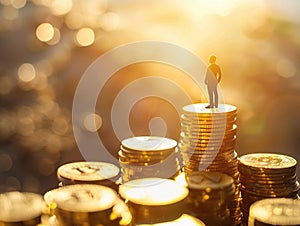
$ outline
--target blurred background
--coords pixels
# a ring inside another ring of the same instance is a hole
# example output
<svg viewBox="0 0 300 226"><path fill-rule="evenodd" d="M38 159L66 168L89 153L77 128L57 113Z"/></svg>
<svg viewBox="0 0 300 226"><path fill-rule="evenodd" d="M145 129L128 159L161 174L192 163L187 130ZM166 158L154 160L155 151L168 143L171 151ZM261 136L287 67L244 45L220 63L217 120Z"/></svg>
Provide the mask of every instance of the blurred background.
<svg viewBox="0 0 300 226"><path fill-rule="evenodd" d="M300 73L300 15L297 11L300 7L300 2L296 0L251 0L192 0L188 1L170 0L159 1L129 0L0 0L0 191L19 190L43 193L48 190L57 187L56 171L57 167L67 162L84 160L76 144L72 129L72 106L73 96L80 78L89 65L102 54L120 45L135 41L152 40L166 41L183 47L193 52L206 63L211 54L215 54L223 72L221 86L225 101L238 107L238 130L237 151L239 155L254 152L272 152L290 155L300 161ZM137 78L157 75L162 76L178 84L191 96L194 102L207 102L204 95L187 75L175 68L157 63L140 63L125 67L112 76L99 95L96 112L85 117L83 126L88 131L97 131L107 149L116 157L120 144L115 135L110 122L110 114L113 101L121 89ZM174 108L166 100L149 97L141 100L131 109L129 122L134 135L150 134L149 123L155 117L163 118L167 128L166 135L178 141L180 132L180 124L179 117ZM161 87L172 92L176 95L176 91L171 87Z"/></svg>

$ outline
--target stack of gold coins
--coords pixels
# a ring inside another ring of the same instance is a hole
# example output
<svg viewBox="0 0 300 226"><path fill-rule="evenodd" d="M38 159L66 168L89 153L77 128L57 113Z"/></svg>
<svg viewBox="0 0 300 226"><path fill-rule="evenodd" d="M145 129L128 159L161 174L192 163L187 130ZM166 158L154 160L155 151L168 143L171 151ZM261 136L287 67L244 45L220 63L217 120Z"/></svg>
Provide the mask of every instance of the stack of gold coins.
<svg viewBox="0 0 300 226"><path fill-rule="evenodd" d="M43 196L48 206L50 212L51 212L56 216L59 226L78 226L87 225L92 226L105 225L109 226L132 225L132 216L126 204L122 200L118 198L117 193L112 189L101 185L85 184L79 184L75 185L70 185L49 191Z"/></svg>
<svg viewBox="0 0 300 226"><path fill-rule="evenodd" d="M239 207L240 196L239 185L239 178L237 153L235 151L237 125L236 124L237 108L234 106L226 104L220 104L218 108L206 108L207 104L197 103L199 104L193 104L183 107L183 113L181 116L181 138L178 147L182 156L184 168L184 171L187 177L193 172L201 171L220 172L229 175L234 179L235 188L235 192L233 199L234 210L231 214L232 225L238 225L241 221L241 211Z"/></svg>
<svg viewBox="0 0 300 226"><path fill-rule="evenodd" d="M296 171L297 161L293 158L289 156L279 154L267 153L254 153L241 156L239 159L239 167L242 199L241 206L243 213L243 221L245 225L248 221L249 207L256 201L267 198L291 198L298 199L299 183L297 180Z"/></svg>
<svg viewBox="0 0 300 226"><path fill-rule="evenodd" d="M300 226L300 201L291 199L283 198L274 198L272 199L265 199L258 201L251 205L250 209L250 213L249 217L248 226L276 226L280 225L289 226Z"/></svg>
<svg viewBox="0 0 300 226"><path fill-rule="evenodd" d="M57 176L61 186L76 184L97 184L110 187L114 189L117 189L116 181L120 178L120 172L119 167L113 164L105 162L74 162L70 163L60 166L57 171Z"/></svg>
<svg viewBox="0 0 300 226"><path fill-rule="evenodd" d="M126 139L122 141L119 153L119 162L121 167L122 177L122 181L125 182L135 179L151 177L171 178L177 175L180 169L179 161L178 157L178 153L176 149L177 143L175 140L163 137L153 136L140 136Z"/></svg>
<svg viewBox="0 0 300 226"><path fill-rule="evenodd" d="M189 190L189 194L187 199L189 210L191 215L195 216L200 219L208 226L213 226L217 225L230 226L232 225L230 213L235 211L234 208L235 208L232 202L235 192L235 188L233 179L228 175L216 172L193 172L188 176L187 181L188 186Z"/></svg>
<svg viewBox="0 0 300 226"><path fill-rule="evenodd" d="M23 225L30 226L35 226L42 222L41 221L42 212L44 207L44 203L43 199L41 195L32 193L24 192L19 192L13 191L15 192L9 192L0 194L0 226L19 226Z"/></svg>
<svg viewBox="0 0 300 226"><path fill-rule="evenodd" d="M136 224L154 224L177 220L183 214L186 212L186 198L188 194L188 189L184 186L170 179L156 178L145 178L141 179L132 180L123 184L119 188L119 193L121 197L125 200L127 200L127 204L134 216Z"/></svg>

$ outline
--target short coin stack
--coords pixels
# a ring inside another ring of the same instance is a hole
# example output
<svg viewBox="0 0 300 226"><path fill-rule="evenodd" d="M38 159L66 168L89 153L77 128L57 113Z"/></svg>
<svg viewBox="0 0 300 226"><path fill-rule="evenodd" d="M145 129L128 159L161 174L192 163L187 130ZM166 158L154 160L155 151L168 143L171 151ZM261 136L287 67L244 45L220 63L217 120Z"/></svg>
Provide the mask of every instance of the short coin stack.
<svg viewBox="0 0 300 226"><path fill-rule="evenodd" d="M126 182L130 180L150 177L171 178L177 175L180 169L178 156L178 152L176 150L177 143L175 140L163 137L153 136L140 136L138 137L134 137L123 140L118 154L119 156L119 162L121 167L122 177L122 182Z"/></svg>
<svg viewBox="0 0 300 226"><path fill-rule="evenodd" d="M24 225L29 226L35 226L42 222L41 221L42 211L44 207L44 202L42 196L38 194L26 192L20 192L14 191L0 194L0 226Z"/></svg>
<svg viewBox="0 0 300 226"><path fill-rule="evenodd" d="M300 226L300 201L291 199L283 198L274 198L272 199L265 199L258 201L251 205L250 209L250 213L249 217L248 226L257 226L255 225L264 226L274 226L278 225L291 226Z"/></svg>
<svg viewBox="0 0 300 226"><path fill-rule="evenodd" d="M279 154L267 153L254 153L241 156L239 159L239 167L242 199L241 206L243 213L243 223L246 225L248 221L249 209L252 203L256 201L268 198L291 198L298 199L299 183L297 180L296 171L297 161L293 158L289 156Z"/></svg>
<svg viewBox="0 0 300 226"><path fill-rule="evenodd" d="M129 207L132 211L136 224L155 224L173 221L181 217L181 215L185 213L186 202L186 198L188 194L188 189L184 186L170 179L156 178L146 178L140 179L132 180L123 184L119 188L119 192L121 197L126 200Z"/></svg>
<svg viewBox="0 0 300 226"><path fill-rule="evenodd" d="M89 225L94 226L98 225L117 226L121 226L132 225L132 216L128 208L124 202L118 198L117 193L112 189L101 185L83 184L79 184L75 185L70 185L49 191L43 196L49 208L49 212L52 212L56 218L59 226L76 226Z"/></svg>
<svg viewBox="0 0 300 226"><path fill-rule="evenodd" d="M199 104L193 104L183 107L183 113L181 116L181 139L178 146L183 159L184 169L186 176L195 171L201 171L220 172L231 176L234 180L236 190L233 200L233 204L235 207L232 213L231 212L232 225L236 225L240 223L241 219L241 212L239 208L239 201L240 197L239 186L239 175L237 167L238 163L237 154L235 151L236 137L236 132L237 128L236 124L237 108L234 106L226 104L219 104L219 108L210 109L206 108L207 104L197 103Z"/></svg>
<svg viewBox="0 0 300 226"><path fill-rule="evenodd" d="M119 179L120 175L120 168L115 165L110 163L104 162L74 162L66 164L59 167L57 171L57 176L61 186L77 184L97 184L107 186L112 188L117 189L115 182Z"/></svg>
<svg viewBox="0 0 300 226"><path fill-rule="evenodd" d="M189 210L191 215L195 216L200 219L208 226L222 225L225 226L231 226L230 212L234 211L232 201L235 191L234 181L231 177L225 174L214 172L192 172L187 179L187 182L189 190L189 194L187 199Z"/></svg>

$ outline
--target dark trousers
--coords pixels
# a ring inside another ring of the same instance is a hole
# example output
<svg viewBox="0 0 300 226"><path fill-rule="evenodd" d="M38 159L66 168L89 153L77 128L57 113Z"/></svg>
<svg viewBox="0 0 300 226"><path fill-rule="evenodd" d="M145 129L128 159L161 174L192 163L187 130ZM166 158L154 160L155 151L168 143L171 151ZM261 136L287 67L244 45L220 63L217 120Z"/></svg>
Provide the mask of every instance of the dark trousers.
<svg viewBox="0 0 300 226"><path fill-rule="evenodd" d="M218 105L218 98L217 85L215 86L208 86L209 101L210 107L216 107L217 109Z"/></svg>

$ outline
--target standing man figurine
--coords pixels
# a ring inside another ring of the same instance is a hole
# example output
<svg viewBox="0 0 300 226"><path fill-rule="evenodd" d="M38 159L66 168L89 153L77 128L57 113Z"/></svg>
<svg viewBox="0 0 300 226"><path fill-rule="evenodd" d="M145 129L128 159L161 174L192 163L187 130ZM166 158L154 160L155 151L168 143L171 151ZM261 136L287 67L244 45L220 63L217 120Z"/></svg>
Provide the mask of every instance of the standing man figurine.
<svg viewBox="0 0 300 226"><path fill-rule="evenodd" d="M207 85L209 97L209 105L205 108L218 108L218 97L217 86L221 79L222 74L221 71L220 66L215 63L216 61L216 56L212 55L213 56L210 56L209 62L210 64L207 69L205 79L205 84Z"/></svg>

